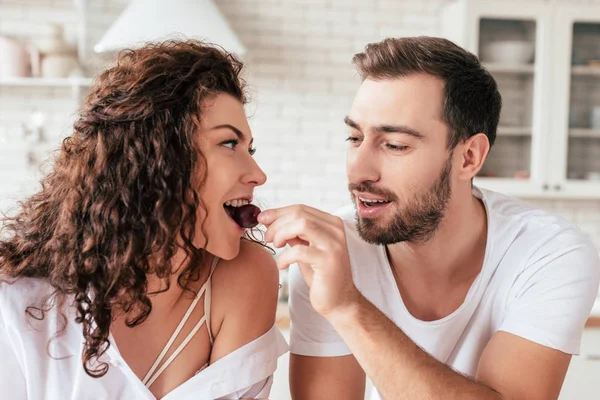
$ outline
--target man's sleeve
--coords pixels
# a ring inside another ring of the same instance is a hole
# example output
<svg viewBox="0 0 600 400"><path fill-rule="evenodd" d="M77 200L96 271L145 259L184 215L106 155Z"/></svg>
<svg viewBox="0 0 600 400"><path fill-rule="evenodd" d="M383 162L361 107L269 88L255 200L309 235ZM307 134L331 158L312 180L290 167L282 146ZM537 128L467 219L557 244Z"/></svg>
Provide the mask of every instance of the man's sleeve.
<svg viewBox="0 0 600 400"><path fill-rule="evenodd" d="M329 322L314 310L310 302L309 295L309 289L297 265L292 265L289 271L289 285L290 289L289 304L291 324L290 347L290 352L298 355L324 357L334 357L352 354L351 352L337 332Z"/></svg>
<svg viewBox="0 0 600 400"><path fill-rule="evenodd" d="M558 234L535 251L517 277L513 286L506 306L504 319L499 329L519 336L542 345L570 354L578 355L580 348L580 341L584 327L597 295L600 278L600 258L597 250L581 233L570 230Z"/></svg>

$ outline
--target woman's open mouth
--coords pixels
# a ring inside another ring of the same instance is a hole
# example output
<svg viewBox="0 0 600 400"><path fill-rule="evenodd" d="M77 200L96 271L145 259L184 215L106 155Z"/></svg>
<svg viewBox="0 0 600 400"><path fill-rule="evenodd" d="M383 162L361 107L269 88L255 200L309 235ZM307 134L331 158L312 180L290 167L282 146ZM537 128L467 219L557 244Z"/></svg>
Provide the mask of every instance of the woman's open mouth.
<svg viewBox="0 0 600 400"><path fill-rule="evenodd" d="M240 227L246 229L252 228L258 225L258 221L257 218L261 211L258 207L250 203L250 201L246 199L234 199L224 203L224 209L231 219Z"/></svg>

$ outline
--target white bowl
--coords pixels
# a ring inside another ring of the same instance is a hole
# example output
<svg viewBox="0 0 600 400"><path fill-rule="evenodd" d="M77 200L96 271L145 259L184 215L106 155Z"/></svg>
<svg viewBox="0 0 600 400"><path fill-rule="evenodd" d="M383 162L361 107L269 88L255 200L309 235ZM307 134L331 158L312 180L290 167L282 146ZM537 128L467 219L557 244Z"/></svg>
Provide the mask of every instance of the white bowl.
<svg viewBox="0 0 600 400"><path fill-rule="evenodd" d="M489 43L482 48L482 61L490 63L515 64L528 64L533 61L534 51L534 44L526 41L512 40L504 40Z"/></svg>

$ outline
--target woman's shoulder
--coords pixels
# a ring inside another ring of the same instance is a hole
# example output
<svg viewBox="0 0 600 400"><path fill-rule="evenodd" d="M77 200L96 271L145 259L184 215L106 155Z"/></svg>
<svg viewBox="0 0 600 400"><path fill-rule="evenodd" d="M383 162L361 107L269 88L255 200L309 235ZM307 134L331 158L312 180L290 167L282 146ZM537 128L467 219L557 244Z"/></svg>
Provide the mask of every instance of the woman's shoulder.
<svg viewBox="0 0 600 400"><path fill-rule="evenodd" d="M217 327L215 346L213 356L219 358L265 334L274 326L279 287L279 275L274 258L268 250L259 244L243 240L239 255L234 259L220 261L213 275L213 296L212 311Z"/></svg>
<svg viewBox="0 0 600 400"><path fill-rule="evenodd" d="M272 254L268 249L257 243L246 240L242 240L238 256L231 260L221 260L214 273L213 281L217 290L222 287L226 290L228 298L236 309L244 306L241 301L249 307L256 307L263 308L271 305L276 308L279 286L279 272Z"/></svg>
<svg viewBox="0 0 600 400"><path fill-rule="evenodd" d="M240 250L238 256L231 260L221 260L215 272L215 277L219 274L223 275L232 280L232 284L242 284L249 280L248 284L253 282L257 283L260 282L265 283L265 280L278 280L278 271L271 251L261 244L243 239L240 244Z"/></svg>

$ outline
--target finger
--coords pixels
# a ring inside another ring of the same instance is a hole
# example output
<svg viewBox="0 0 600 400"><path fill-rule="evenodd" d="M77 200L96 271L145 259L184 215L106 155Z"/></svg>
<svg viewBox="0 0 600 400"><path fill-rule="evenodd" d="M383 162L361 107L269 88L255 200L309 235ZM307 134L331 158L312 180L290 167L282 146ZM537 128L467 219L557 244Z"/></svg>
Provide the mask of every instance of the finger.
<svg viewBox="0 0 600 400"><path fill-rule="evenodd" d="M273 245L278 248L282 247L295 240L300 240L318 248L324 248L331 244L332 240L335 240L336 235L332 227L322 221L309 218L302 218L300 219L295 219L283 222L275 227L270 233Z"/></svg>
<svg viewBox="0 0 600 400"><path fill-rule="evenodd" d="M290 214L286 214L276 219L269 225L268 225L263 237L264 241L268 243L272 243L276 233L285 225L293 222L297 218Z"/></svg>
<svg viewBox="0 0 600 400"><path fill-rule="evenodd" d="M291 265L297 263L301 268L303 275L306 271L307 267L312 271L312 267L309 266L317 262L322 256L321 251L309 246L303 245L298 245L285 251L278 256L277 261L277 265L279 269L286 269Z"/></svg>
<svg viewBox="0 0 600 400"><path fill-rule="evenodd" d="M264 235L264 240L268 243L272 243L277 247L285 246L286 242L276 242L280 231L284 230L287 225L298 223L299 220L301 224L314 226L314 228L319 228L320 230L327 231L331 237L336 236L336 234L339 230L339 224L341 221L338 217L325 213L319 211L318 214L310 212L305 212L303 206L297 209L297 212L287 213L276 219L273 223L269 225ZM303 243L308 241L309 239L299 238ZM330 217L330 221L323 215ZM291 245L295 245L288 241L287 243Z"/></svg>
<svg viewBox="0 0 600 400"><path fill-rule="evenodd" d="M286 225L290 224L294 224L305 219L309 219L312 217L306 214L303 216L296 216L296 214L286 214L279 218L274 221L267 229L264 235L265 242L269 243L273 243L275 247L281 247L285 246L286 242L279 242L275 243L275 239L279 232L286 229ZM294 239L286 241L291 246L301 243L302 244L308 244L308 242L299 238Z"/></svg>
<svg viewBox="0 0 600 400"><path fill-rule="evenodd" d="M267 210L262 211L257 218L260 223L266 226L268 226L278 219L286 215L295 215L298 217L304 214L316 215L325 214L329 215L324 212L308 206L304 205L297 204L279 208L275 208Z"/></svg>

